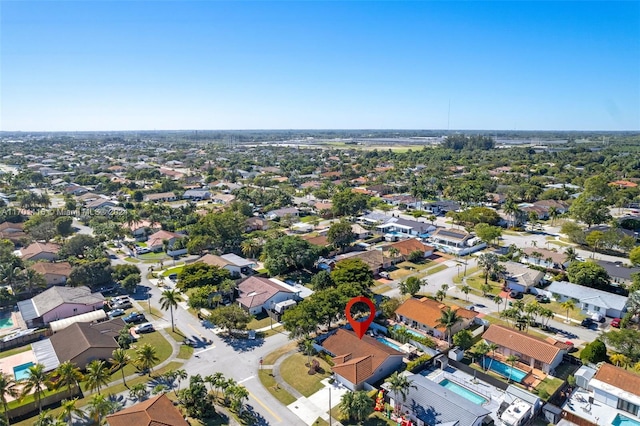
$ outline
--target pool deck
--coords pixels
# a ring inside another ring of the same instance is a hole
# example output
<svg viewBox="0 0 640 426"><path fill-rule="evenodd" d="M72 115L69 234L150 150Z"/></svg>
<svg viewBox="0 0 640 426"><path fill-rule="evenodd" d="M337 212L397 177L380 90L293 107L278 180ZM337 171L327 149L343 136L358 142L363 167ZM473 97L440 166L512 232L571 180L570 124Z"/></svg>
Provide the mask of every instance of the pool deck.
<svg viewBox="0 0 640 426"><path fill-rule="evenodd" d="M588 403L590 397L594 396L592 392L579 388L577 388L563 406L563 409L594 424L601 425L612 425L615 417L620 414L633 419L634 416L597 401L592 404Z"/></svg>
<svg viewBox="0 0 640 426"><path fill-rule="evenodd" d="M4 358L0 358L0 371L10 375L12 377L14 377L14 372L13 368L17 366L31 362L32 363L37 363L37 360L32 350L30 350L20 353ZM7 398L9 402L15 398L9 396Z"/></svg>
<svg viewBox="0 0 640 426"><path fill-rule="evenodd" d="M19 312L11 312L11 318L13 325L9 327L4 328L0 328L0 336L3 336L12 333L21 329L25 329L27 328Z"/></svg>

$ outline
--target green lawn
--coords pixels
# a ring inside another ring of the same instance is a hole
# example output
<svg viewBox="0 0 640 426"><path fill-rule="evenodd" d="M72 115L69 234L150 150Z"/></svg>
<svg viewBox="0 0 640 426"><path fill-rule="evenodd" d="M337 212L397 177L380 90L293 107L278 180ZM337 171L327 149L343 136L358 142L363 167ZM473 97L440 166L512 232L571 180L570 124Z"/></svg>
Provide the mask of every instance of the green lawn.
<svg viewBox="0 0 640 426"><path fill-rule="evenodd" d="M296 348L297 344L294 340L286 345L281 347L274 351L266 355L263 359L263 365L272 365L282 356L288 352Z"/></svg>
<svg viewBox="0 0 640 426"><path fill-rule="evenodd" d="M185 265L180 265L178 266L172 267L168 269L163 272L163 276L167 277L168 276L174 273L179 274L181 273Z"/></svg>
<svg viewBox="0 0 640 426"><path fill-rule="evenodd" d="M428 276L434 274L443 270L448 269L448 266L444 264L440 264L433 267L429 268L421 274L418 274L418 276Z"/></svg>
<svg viewBox="0 0 640 426"><path fill-rule="evenodd" d="M342 425L347 426L396 426L398 423L386 418L383 413L379 412L373 412L365 421L360 423L353 420L346 419L342 414L338 405L331 410L332 418L334 419L338 419Z"/></svg>
<svg viewBox="0 0 640 426"><path fill-rule="evenodd" d="M126 257L125 256L124 261L132 263L139 263L141 262L137 259L130 257Z"/></svg>
<svg viewBox="0 0 640 426"><path fill-rule="evenodd" d="M279 401L286 406L296 401L296 398L295 398L285 390L278 386L274 377L271 369L261 369L258 373L260 381L265 388Z"/></svg>
<svg viewBox="0 0 640 426"><path fill-rule="evenodd" d="M27 345L0 352L0 358L5 358L13 355L31 350L31 346L32 345L28 344Z"/></svg>
<svg viewBox="0 0 640 426"><path fill-rule="evenodd" d="M372 288L372 292L376 294L382 294L392 289L393 288L389 285L382 285L380 286L379 286Z"/></svg>
<svg viewBox="0 0 640 426"><path fill-rule="evenodd" d="M261 315L257 317L255 317L251 320L247 326L247 329L254 330L260 329L261 328L266 327L273 323L273 320L267 315Z"/></svg>
<svg viewBox="0 0 640 426"><path fill-rule="evenodd" d="M163 252L155 253L151 252L153 253L146 253L138 255L138 258L147 261L151 261L149 260L155 261L169 259L171 258L168 256Z"/></svg>
<svg viewBox="0 0 640 426"><path fill-rule="evenodd" d="M316 220L320 221L322 219L317 216L316 216L310 215L312 216L305 216L301 218L300 217L300 222L305 223L310 223Z"/></svg>
<svg viewBox="0 0 640 426"><path fill-rule="evenodd" d="M431 260L425 259L425 261L420 263L415 263L407 261L406 261L396 264L397 267L405 269L421 271L429 267L432 262Z"/></svg>
<svg viewBox="0 0 640 426"><path fill-rule="evenodd" d="M179 353L177 354L177 358L182 359L190 359L194 352L194 348L190 346L181 344L184 339L185 335L178 329L174 332L173 332L170 327L165 329L165 330L176 342L181 343Z"/></svg>
<svg viewBox="0 0 640 426"><path fill-rule="evenodd" d="M324 360L314 357L320 364L321 371L312 375L308 374L308 367L304 366L308 362L308 357L300 353L296 353L285 359L280 368L280 373L284 381L292 386L305 396L309 397L314 393L323 388L323 386L319 381L330 376L331 368Z"/></svg>
<svg viewBox="0 0 640 426"><path fill-rule="evenodd" d="M136 358L135 351L135 347L139 347L145 344L149 344L156 349L156 353L159 359L158 364L168 359L172 352L172 346L160 333L156 332L141 334L139 340L133 344L131 348L127 350L128 355L130 356L132 360ZM136 366L130 364L124 367L124 371L125 377L134 374L137 372ZM120 370L117 370L111 376L110 381L117 380L122 380L122 374Z"/></svg>

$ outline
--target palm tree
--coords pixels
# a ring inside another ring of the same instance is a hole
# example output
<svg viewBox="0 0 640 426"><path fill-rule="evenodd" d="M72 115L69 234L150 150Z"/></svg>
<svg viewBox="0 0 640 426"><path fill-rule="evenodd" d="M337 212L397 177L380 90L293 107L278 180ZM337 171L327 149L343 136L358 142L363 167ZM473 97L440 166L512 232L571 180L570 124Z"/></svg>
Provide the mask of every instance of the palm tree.
<svg viewBox="0 0 640 426"><path fill-rule="evenodd" d="M218 389L222 384L225 380L224 375L220 372L215 372L212 377L213 377L213 385L215 390L215 394L217 398L219 395Z"/></svg>
<svg viewBox="0 0 640 426"><path fill-rule="evenodd" d="M0 281L4 284L11 287L15 290L15 286L22 278L22 268L18 267L11 263L8 263L0 265Z"/></svg>
<svg viewBox="0 0 640 426"><path fill-rule="evenodd" d="M161 307L164 310L170 310L171 322L172 327L172 331L175 332L175 326L174 322L173 313L174 308L177 308L178 304L183 301L183 300L178 290L164 290L160 299Z"/></svg>
<svg viewBox="0 0 640 426"><path fill-rule="evenodd" d="M625 368L625 369L629 366L631 362L630 358L623 354L619 353L614 354L610 356L610 361L618 367Z"/></svg>
<svg viewBox="0 0 640 426"><path fill-rule="evenodd" d="M340 401L339 406L340 412L347 416L350 419L354 417L354 397L355 393L350 391L344 393Z"/></svg>
<svg viewBox="0 0 640 426"><path fill-rule="evenodd" d="M399 400L401 395L403 403L406 400L407 394L410 388L417 388L409 378L405 375L399 374L396 370L388 379L389 387L390 391L394 394L395 407L394 409L396 414L398 414L400 409L400 404Z"/></svg>
<svg viewBox="0 0 640 426"><path fill-rule="evenodd" d="M179 370L175 370L175 377L178 382L178 383L174 391L174 392L177 398L178 392L179 391L177 391L180 387L182 379L183 380L187 380L188 376L187 372L183 369L177 369ZM222 374L220 373L215 373L214 376L215 378L218 374Z"/></svg>
<svg viewBox="0 0 640 426"><path fill-rule="evenodd" d="M138 367L143 371L148 371L148 375L151 376L152 368L159 360L155 348L149 344L145 344L136 350L136 359L135 361Z"/></svg>
<svg viewBox="0 0 640 426"><path fill-rule="evenodd" d="M496 254L492 253L484 253L480 255L479 254L477 262L480 267L484 269L485 273L485 280L484 284L487 285L489 276L495 268L498 263L498 258Z"/></svg>
<svg viewBox="0 0 640 426"><path fill-rule="evenodd" d="M23 282L25 286L27 291L31 294L38 290L46 287L46 282L44 276L33 269L28 268L23 271Z"/></svg>
<svg viewBox="0 0 640 426"><path fill-rule="evenodd" d="M98 394L102 393L101 392L101 387L107 385L110 377L110 372L105 362L101 360L93 360L87 365L86 372L85 376L86 388L92 392L97 389Z"/></svg>
<svg viewBox="0 0 640 426"><path fill-rule="evenodd" d="M130 387L129 392L129 397L133 399L138 401L142 401L147 395L148 391L145 384L141 383L139 383Z"/></svg>
<svg viewBox="0 0 640 426"><path fill-rule="evenodd" d="M79 369L71 361L66 361L61 363L52 374L52 380L55 384L56 389L66 385L69 397L74 393L71 392L77 388L84 377Z"/></svg>
<svg viewBox="0 0 640 426"><path fill-rule="evenodd" d="M103 424L104 417L114 411L115 407L115 404L103 395L99 394L94 394L91 398L89 402L89 416L98 426Z"/></svg>
<svg viewBox="0 0 640 426"><path fill-rule="evenodd" d="M367 392L363 391L359 391L354 393L352 404L352 414L356 421L361 422L365 420L371 413L373 408L373 402L371 398L367 395Z"/></svg>
<svg viewBox="0 0 640 426"><path fill-rule="evenodd" d="M129 364L131 360L129 356L125 350L121 348L113 350L111 360L112 366L112 370L120 369L121 371L123 383L126 388L127 386L124 371L125 366Z"/></svg>
<svg viewBox="0 0 640 426"><path fill-rule="evenodd" d="M7 397L11 397L15 399L19 397L19 392L16 386L16 382L13 376L5 373L0 371L0 397L3 405L5 421L8 426L10 423L8 415L8 404Z"/></svg>
<svg viewBox="0 0 640 426"><path fill-rule="evenodd" d="M640 291L636 291L629 294L626 307L627 309L627 313L630 318L634 318L636 315L640 314Z"/></svg>
<svg viewBox="0 0 640 426"><path fill-rule="evenodd" d="M492 300L493 300L493 302L497 304L498 310L498 315L500 312L500 306L503 300L500 296L501 295L495 295Z"/></svg>
<svg viewBox="0 0 640 426"><path fill-rule="evenodd" d="M551 225L553 226L555 222L555 221L559 214L558 210L555 206L551 206L548 210L548 215L551 220Z"/></svg>
<svg viewBox="0 0 640 426"><path fill-rule="evenodd" d="M27 377L23 380L24 385L22 391L21 398L23 398L33 391L39 413L42 413L41 398L46 388L48 381L48 375L45 373L43 364L36 364L28 368L27 373Z"/></svg>
<svg viewBox="0 0 640 426"><path fill-rule="evenodd" d="M65 424L60 418L55 418L50 414L50 410L45 410L44 412L40 412L37 419L34 422L32 426L65 426Z"/></svg>
<svg viewBox="0 0 640 426"><path fill-rule="evenodd" d="M233 387L231 395L231 406L234 411L238 413L241 413L243 406L244 401L248 399L249 395L248 389L241 385L237 385Z"/></svg>
<svg viewBox="0 0 640 426"><path fill-rule="evenodd" d="M73 399L66 399L62 401L61 406L61 411L59 415L59 418L66 421L67 425L72 426L73 422L73 415L80 416L80 417L84 416L84 412L80 409L75 406L79 398L75 398Z"/></svg>
<svg viewBox="0 0 640 426"><path fill-rule="evenodd" d="M574 310L575 308L575 302L573 299L569 299L564 302L561 303L561 307L565 310L566 310L566 323L570 323L569 312Z"/></svg>
<svg viewBox="0 0 640 426"><path fill-rule="evenodd" d="M471 291L471 287L469 285L465 284L460 288L460 291L465 294L466 298L467 303L468 301L468 295Z"/></svg>
<svg viewBox="0 0 640 426"><path fill-rule="evenodd" d="M491 292L493 288L490 284L486 283L484 284L482 284L481 289L483 296L485 296Z"/></svg>
<svg viewBox="0 0 640 426"><path fill-rule="evenodd" d="M241 244L241 249L243 254L249 258L254 258L260 251L263 244L257 239L253 238L243 241Z"/></svg>
<svg viewBox="0 0 640 426"><path fill-rule="evenodd" d="M222 385L224 399L225 403L228 403L229 401L230 396L233 394L233 390L236 385L237 387L237 383L234 379L230 378L225 381Z"/></svg>
<svg viewBox="0 0 640 426"><path fill-rule="evenodd" d="M511 382L511 378L515 363L519 360L519 357L515 355L511 354L512 355L507 356L506 361L510 363L511 367L509 374L508 382Z"/></svg>
<svg viewBox="0 0 640 426"><path fill-rule="evenodd" d="M489 350L492 354L489 364L488 368L490 371L490 368L494 359L495 359L495 354L496 350L500 347L497 344L493 343L488 343L487 346L488 352Z"/></svg>
<svg viewBox="0 0 640 426"><path fill-rule="evenodd" d="M446 292L443 290L438 290L435 294L435 299L439 301L443 301L446 296Z"/></svg>
<svg viewBox="0 0 640 426"><path fill-rule="evenodd" d="M393 263L395 263L395 261L397 258L400 252L399 251L396 247L393 247L388 250L388 252L390 257Z"/></svg>
<svg viewBox="0 0 640 426"><path fill-rule="evenodd" d="M437 326L445 327L447 334L448 339L447 340L450 347L451 345L451 331L454 326L458 323L462 321L462 318L454 311L449 307L445 308L447 309L441 311L441 316L437 322Z"/></svg>
<svg viewBox="0 0 640 426"><path fill-rule="evenodd" d="M543 318L547 319L546 320L544 326L548 328L548 323L551 318L554 318L555 314L551 309L547 308L541 307L539 315Z"/></svg>
<svg viewBox="0 0 640 426"><path fill-rule="evenodd" d="M516 221L518 214L520 211L519 207L517 205L513 199L509 198L507 198L507 199L503 205L503 211L508 215L512 217L513 227L517 226L516 225Z"/></svg>
<svg viewBox="0 0 640 426"><path fill-rule="evenodd" d="M490 347L484 340L477 345L476 346L474 351L475 353L481 361L482 362L480 364L484 371L486 369L484 361L484 358L486 355L490 350Z"/></svg>

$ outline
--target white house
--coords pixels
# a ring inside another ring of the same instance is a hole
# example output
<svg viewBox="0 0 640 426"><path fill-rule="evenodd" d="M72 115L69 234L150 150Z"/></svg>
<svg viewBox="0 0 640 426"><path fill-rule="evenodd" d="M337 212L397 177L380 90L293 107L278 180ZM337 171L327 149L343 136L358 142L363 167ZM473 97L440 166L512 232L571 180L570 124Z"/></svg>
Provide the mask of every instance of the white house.
<svg viewBox="0 0 640 426"><path fill-rule="evenodd" d="M524 265L516 262L509 261L503 263L505 270L506 285L510 289L518 292L527 293L532 288L539 284L544 277L544 273L540 271L531 269Z"/></svg>
<svg viewBox="0 0 640 426"><path fill-rule="evenodd" d="M567 259L566 255L562 253L537 247L529 247L522 249L522 256L520 260L521 262L553 269L565 269L570 263Z"/></svg>
<svg viewBox="0 0 640 426"><path fill-rule="evenodd" d="M286 300L294 300L297 294L287 285L276 280L252 276L239 283L237 288L240 296L235 301L252 315L258 314L264 311L273 310L277 304Z"/></svg>
<svg viewBox="0 0 640 426"><path fill-rule="evenodd" d="M473 253L486 247L486 243L466 232L461 230L439 228L429 237L429 241L439 250L443 252L463 256Z"/></svg>
<svg viewBox="0 0 640 426"><path fill-rule="evenodd" d="M559 302L563 302L569 299L575 300L577 305L583 313L590 315L598 313L613 318L621 318L624 314L625 308L627 301L627 297L584 286L579 285L567 282L554 282L545 289L549 296Z"/></svg>

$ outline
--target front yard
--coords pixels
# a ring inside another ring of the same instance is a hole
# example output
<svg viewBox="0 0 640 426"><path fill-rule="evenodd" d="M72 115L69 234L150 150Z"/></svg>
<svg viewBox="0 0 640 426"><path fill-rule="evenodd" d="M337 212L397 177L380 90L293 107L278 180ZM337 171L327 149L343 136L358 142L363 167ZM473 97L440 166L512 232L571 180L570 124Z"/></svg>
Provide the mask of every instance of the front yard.
<svg viewBox="0 0 640 426"><path fill-rule="evenodd" d="M305 396L308 397L323 388L321 381L331 375L331 367L323 360L317 357L311 359L318 361L321 369L314 374L308 374L309 367L305 365L308 361L308 357L300 353L296 353L284 360L280 367L280 373L284 381L285 381Z"/></svg>

